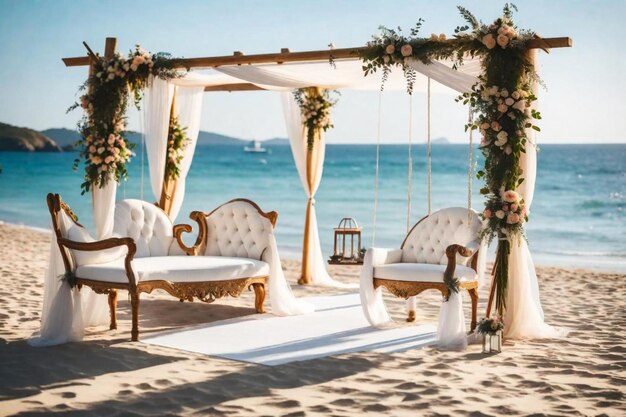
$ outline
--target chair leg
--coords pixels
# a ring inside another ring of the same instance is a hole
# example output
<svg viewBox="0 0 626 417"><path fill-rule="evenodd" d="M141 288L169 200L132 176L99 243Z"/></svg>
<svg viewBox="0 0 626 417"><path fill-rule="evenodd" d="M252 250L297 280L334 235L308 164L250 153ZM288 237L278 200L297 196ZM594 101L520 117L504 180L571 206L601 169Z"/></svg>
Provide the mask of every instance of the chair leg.
<svg viewBox="0 0 626 417"><path fill-rule="evenodd" d="M108 297L108 301L110 312L110 330L114 330L117 329L116 317L117 297L117 290L114 289L109 292Z"/></svg>
<svg viewBox="0 0 626 417"><path fill-rule="evenodd" d="M478 292L476 288L472 288L474 289L468 289L469 294L471 298L472 304L471 332L473 332L475 329L477 325L477 314L478 296Z"/></svg>
<svg viewBox="0 0 626 417"><path fill-rule="evenodd" d="M130 295L131 299L132 318L131 341L138 341L138 337L139 331L138 332L139 299L139 292L135 290L136 291L131 291Z"/></svg>
<svg viewBox="0 0 626 417"><path fill-rule="evenodd" d="M255 292L255 306L257 313L263 313L265 312L264 307L264 302L266 295L265 285L260 283L256 283L252 285Z"/></svg>
<svg viewBox="0 0 626 417"><path fill-rule="evenodd" d="M417 308L416 296L413 296L406 299L406 308L408 312L408 316L406 320L408 322L414 322L416 319L416 306Z"/></svg>

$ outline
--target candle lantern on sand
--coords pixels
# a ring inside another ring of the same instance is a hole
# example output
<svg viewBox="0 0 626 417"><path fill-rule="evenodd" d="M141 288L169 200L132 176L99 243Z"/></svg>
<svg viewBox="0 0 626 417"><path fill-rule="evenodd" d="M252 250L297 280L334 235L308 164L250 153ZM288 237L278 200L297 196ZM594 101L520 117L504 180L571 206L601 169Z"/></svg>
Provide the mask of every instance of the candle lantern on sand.
<svg viewBox="0 0 626 417"><path fill-rule="evenodd" d="M362 228L358 226L358 224L354 218L346 217L341 220L337 228L334 228L334 252L329 261L329 264L350 264L355 265L364 263L361 251L361 234Z"/></svg>

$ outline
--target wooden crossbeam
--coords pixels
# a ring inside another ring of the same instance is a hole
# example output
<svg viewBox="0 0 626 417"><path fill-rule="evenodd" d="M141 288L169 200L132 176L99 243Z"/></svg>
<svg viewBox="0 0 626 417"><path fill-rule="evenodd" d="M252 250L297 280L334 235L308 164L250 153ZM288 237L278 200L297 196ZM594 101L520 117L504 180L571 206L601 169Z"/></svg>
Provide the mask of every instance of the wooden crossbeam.
<svg viewBox="0 0 626 417"><path fill-rule="evenodd" d="M266 90L254 84L248 83L237 83L235 84L228 84L209 86L205 87L203 91L207 92L224 91L228 92L237 91L255 91L259 90L264 92Z"/></svg>
<svg viewBox="0 0 626 417"><path fill-rule="evenodd" d="M308 51L300 52L291 52L287 49L283 48L280 53L275 53L248 55L238 52L234 55L213 57L203 57L182 59L179 67L194 68L209 68L230 65L238 65L259 64L293 62L303 62L326 61L332 56L334 60L354 59L358 59L360 52L366 49L366 47L358 47L354 48L346 48L327 50ZM546 50L554 48L572 47L572 39L568 37L558 37L556 38L539 38L528 41L527 46L530 49L542 49ZM89 56L77 57L63 58L63 61L67 67L89 65Z"/></svg>

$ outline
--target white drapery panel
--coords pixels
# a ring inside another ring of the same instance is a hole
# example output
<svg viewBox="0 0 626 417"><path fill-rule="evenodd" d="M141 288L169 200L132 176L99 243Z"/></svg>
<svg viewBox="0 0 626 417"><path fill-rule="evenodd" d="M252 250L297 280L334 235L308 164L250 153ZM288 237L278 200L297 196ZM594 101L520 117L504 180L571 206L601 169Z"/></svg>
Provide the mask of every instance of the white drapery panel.
<svg viewBox="0 0 626 417"><path fill-rule="evenodd" d="M144 93L144 103L143 103L145 126L145 142L149 167L151 185L156 201L160 201L164 180L165 167L167 152L167 140L169 128L170 114L172 102L174 94L174 85L160 79L150 76L149 84Z"/></svg>
<svg viewBox="0 0 626 417"><path fill-rule="evenodd" d="M308 258L312 284L348 288L356 288L356 285L349 285L336 281L330 277L326 269L320 243L315 208L315 194L321 181L325 154L325 142L322 136L317 140L313 149L313 156L311 160L312 166L308 168L307 130L303 124L300 109L291 92L284 92L282 96L283 107L288 135L294 160L304 189L309 199L309 227L308 244L304 242L304 247L309 249ZM310 170L312 180L310 185L307 176L307 170Z"/></svg>
<svg viewBox="0 0 626 417"><path fill-rule="evenodd" d="M36 347L52 346L70 342L81 341L84 335L85 327L106 323L108 308L107 298L103 296L98 297L95 293L86 287L79 291L77 287L72 289L63 278L65 270L60 250L56 240L56 236L53 231L51 238L51 243L49 253L49 262L44 275L44 296L40 330L28 341L29 345ZM69 227L71 221L62 209L59 216L59 226L63 234ZM100 298L104 301L104 305L100 302Z"/></svg>
<svg viewBox="0 0 626 417"><path fill-rule="evenodd" d="M511 338L542 338L561 337L567 335L567 330L550 326L544 322L544 315L540 300L537 275L530 251L527 244L526 240L522 238L518 242L512 241L509 259L509 272L506 299L506 311L504 315L505 329L504 327L505 336ZM521 153L519 162L523 172L524 181L517 190L524 200L526 208L529 213L534 196L536 177L536 137L534 129L525 129L528 140L525 153ZM539 69L536 62L537 50L531 50L532 58L535 63L535 68ZM538 94L538 87L534 85L534 95Z"/></svg>
<svg viewBox="0 0 626 417"><path fill-rule="evenodd" d="M361 60L336 61L336 68L331 67L328 62L304 63L287 63L279 65L261 65L227 66L219 67L215 70L232 77L232 80L224 79L220 80L222 84L241 82L248 82L268 90L284 91L313 86L328 89L379 90L382 82L382 71L364 77ZM476 83L480 68L479 61L470 59L456 70L452 68L450 63L433 62L427 66L416 60L410 60L409 65L426 77L418 77L414 86L414 92L427 92L427 76L439 82L431 87L433 92L446 92L444 86L459 92L470 91L472 85ZM385 90L406 90L406 81L400 68L393 68L385 85ZM207 78L207 83L214 83L216 79Z"/></svg>
<svg viewBox="0 0 626 417"><path fill-rule="evenodd" d="M182 127L186 128L185 132L189 141L186 146L184 156L180 165L180 174L177 181L169 216L172 220L176 219L184 200L186 179L188 173L192 163L200 127L200 123L204 88L201 86L180 86L176 88L176 107L180 124Z"/></svg>
<svg viewBox="0 0 626 417"><path fill-rule="evenodd" d="M111 237L113 231L116 194L118 184L111 176L106 184L103 188L95 187L92 189L93 219L96 230L96 240L102 240ZM107 297L95 293L89 288L85 287L80 291L82 298L83 323L85 327L107 324L109 317L109 310Z"/></svg>

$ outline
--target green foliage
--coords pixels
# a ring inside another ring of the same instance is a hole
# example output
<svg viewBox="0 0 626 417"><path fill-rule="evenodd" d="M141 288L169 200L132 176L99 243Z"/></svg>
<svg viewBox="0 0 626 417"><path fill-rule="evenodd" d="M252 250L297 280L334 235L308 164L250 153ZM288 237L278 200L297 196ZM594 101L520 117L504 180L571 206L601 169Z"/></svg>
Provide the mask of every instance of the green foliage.
<svg viewBox="0 0 626 417"><path fill-rule="evenodd" d="M484 318L480 320L475 331L479 334L484 334L495 335L498 331L502 331L504 328L504 323L497 317L493 318Z"/></svg>
<svg viewBox="0 0 626 417"><path fill-rule="evenodd" d="M165 168L165 177L172 180L178 178L180 174L180 164L184 157L184 151L189 142L185 132L186 128L181 126L178 117L172 114L170 117L170 121L168 135L168 139L167 156Z"/></svg>
<svg viewBox="0 0 626 417"><path fill-rule="evenodd" d="M307 130L307 146L309 150L313 149L316 137L319 137L319 132L334 127L330 118L330 109L337 103L338 99L331 97L331 92L327 90L322 90L315 88L304 88L294 91L294 97L300 108L302 117L302 122ZM339 91L332 91L332 95L339 95Z"/></svg>
<svg viewBox="0 0 626 417"><path fill-rule="evenodd" d="M103 187L111 178L118 182L127 177L126 165L134 155L132 151L134 144L129 143L125 135L126 113L130 100L138 109L142 96L143 89L148 85L151 76L167 80L183 75L176 68L180 67L180 60L172 58L168 54L160 53L152 55L137 45L135 50L130 52L127 57L117 54L110 58L94 57L93 71L79 91L87 91L80 97L80 101L69 108L68 112L82 106L85 115L78 125L82 138L78 143L81 157L84 161L84 181L81 185L82 194L90 191L92 186ZM73 168L77 169L81 161L74 161Z"/></svg>

